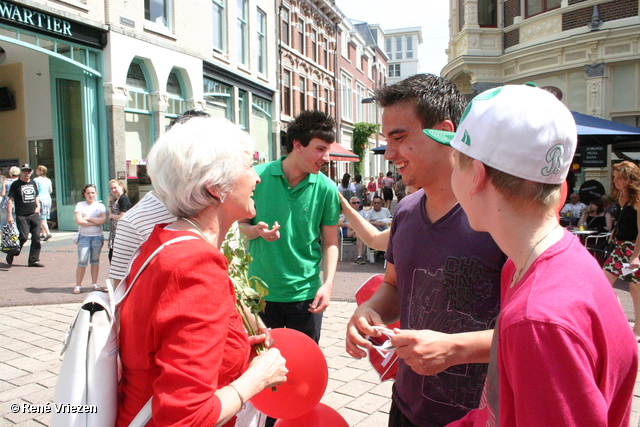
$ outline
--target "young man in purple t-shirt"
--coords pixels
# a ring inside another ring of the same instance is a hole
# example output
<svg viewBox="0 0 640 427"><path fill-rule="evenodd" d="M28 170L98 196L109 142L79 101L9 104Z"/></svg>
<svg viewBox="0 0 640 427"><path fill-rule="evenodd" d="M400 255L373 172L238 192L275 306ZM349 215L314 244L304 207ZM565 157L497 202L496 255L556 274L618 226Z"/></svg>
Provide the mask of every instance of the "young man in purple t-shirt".
<svg viewBox="0 0 640 427"><path fill-rule="evenodd" d="M425 129L430 137L458 150L451 184L474 229L488 232L509 257L502 274L502 306L491 352L491 363L480 408L453 425L460 427L497 425L538 427L629 426L632 400L637 371L638 350L636 341L615 294L597 262L575 236L559 226L557 214L562 184L565 180L577 146L577 131L571 112L553 95L541 89L527 85L508 85L484 92L473 99L456 134Z"/></svg>
<svg viewBox="0 0 640 427"><path fill-rule="evenodd" d="M466 105L465 99L451 82L433 75L420 74L393 85L379 89L375 96L376 102L383 107L382 132L388 141L385 159L393 161L406 184L424 188L405 198L396 211L392 225L390 242L385 256L388 262L384 282L372 297L355 311L347 327L347 352L360 359L372 345L364 336L379 336L372 326L390 324L400 318L401 327L392 339L400 359L398 373L394 384L389 423L390 427L443 426L461 417L479 404L488 363L494 324L499 308L500 273L505 257L488 234L475 232L471 227L452 190L450 181L454 162L454 150L437 143L422 132L426 128L454 131Z"/></svg>

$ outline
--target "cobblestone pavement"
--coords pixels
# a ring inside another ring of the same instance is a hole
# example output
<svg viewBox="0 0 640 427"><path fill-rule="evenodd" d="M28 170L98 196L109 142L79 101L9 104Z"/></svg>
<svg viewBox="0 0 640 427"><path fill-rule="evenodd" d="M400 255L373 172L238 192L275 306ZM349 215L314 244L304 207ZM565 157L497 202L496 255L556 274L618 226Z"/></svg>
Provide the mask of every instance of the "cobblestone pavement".
<svg viewBox="0 0 640 427"><path fill-rule="evenodd" d="M22 409L24 404L43 405L52 401L57 374L60 364L61 341L77 308L77 304L53 304L47 305L0 307L0 426L36 426L49 425L51 414L13 412L11 406L16 404ZM390 404L392 381L380 382L377 375L365 360L356 360L348 356L344 350L345 327L355 307L355 302L333 301L325 316L320 346L327 360L329 371L329 382L322 402L337 410L352 427L375 427L386 426ZM637 382L633 405L632 426L638 426L640 402L640 387Z"/></svg>

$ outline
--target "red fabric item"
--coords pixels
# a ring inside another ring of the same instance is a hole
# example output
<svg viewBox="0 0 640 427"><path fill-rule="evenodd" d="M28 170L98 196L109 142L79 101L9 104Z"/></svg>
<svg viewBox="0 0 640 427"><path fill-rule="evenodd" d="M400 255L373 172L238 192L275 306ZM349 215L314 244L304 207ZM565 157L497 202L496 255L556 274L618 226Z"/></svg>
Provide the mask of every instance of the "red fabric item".
<svg viewBox="0 0 640 427"><path fill-rule="evenodd" d="M368 358L371 364L378 374L381 381L395 379L398 368L398 356L394 353L386 362L387 353L374 349L369 352ZM369 299L373 295L384 279L384 274L376 274L367 279L355 293L357 305L360 305ZM371 338L375 343L379 345L383 344L387 337L383 335L380 338ZM400 322L398 321L388 326L389 329L400 328Z"/></svg>
<svg viewBox="0 0 640 427"><path fill-rule="evenodd" d="M235 380L247 367L250 349L247 335L235 306L235 293L227 272L227 261L218 250L202 239L173 244L165 247L147 267L122 305L120 315L121 326L119 335L122 364L122 376L119 389L119 405L117 426L127 426L133 418L152 395L152 419L146 426L174 426L215 425L221 413L221 402L213 393ZM167 230L157 225L132 265L132 275L159 245L175 237L193 233ZM225 425L234 426L235 418Z"/></svg>

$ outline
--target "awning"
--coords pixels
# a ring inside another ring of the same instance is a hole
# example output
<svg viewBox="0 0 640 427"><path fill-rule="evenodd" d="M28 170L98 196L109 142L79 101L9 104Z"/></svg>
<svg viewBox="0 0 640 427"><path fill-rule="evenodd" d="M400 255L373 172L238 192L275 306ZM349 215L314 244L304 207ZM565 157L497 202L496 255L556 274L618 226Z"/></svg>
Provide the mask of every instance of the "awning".
<svg viewBox="0 0 640 427"><path fill-rule="evenodd" d="M358 162L360 161L359 156L335 142L331 144L329 151L330 153L330 160L335 161L351 161Z"/></svg>
<svg viewBox="0 0 640 427"><path fill-rule="evenodd" d="M375 154L377 154L384 155L386 151L386 145L383 145L372 149L371 151Z"/></svg>
<svg viewBox="0 0 640 427"><path fill-rule="evenodd" d="M588 145L614 145L614 149L619 149L624 145L622 144L638 147L640 139L640 129L636 127L627 125L620 123L571 111L577 126L578 140L579 144Z"/></svg>

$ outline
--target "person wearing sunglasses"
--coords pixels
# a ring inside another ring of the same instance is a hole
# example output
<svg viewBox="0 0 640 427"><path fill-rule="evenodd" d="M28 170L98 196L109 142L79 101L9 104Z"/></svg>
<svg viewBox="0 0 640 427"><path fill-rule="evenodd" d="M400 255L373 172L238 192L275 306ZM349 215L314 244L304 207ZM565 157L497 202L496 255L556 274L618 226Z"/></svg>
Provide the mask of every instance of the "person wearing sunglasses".
<svg viewBox="0 0 640 427"><path fill-rule="evenodd" d="M339 219L338 226L343 238L355 238L356 240L357 255L356 262L359 264L365 264L365 261L362 255L363 253L363 243L360 237L356 233L355 229L349 224L347 217L343 214L341 214ZM367 214L364 210L360 210L361 203L357 195L350 198L350 205L362 218L367 219ZM341 196L341 200L345 198Z"/></svg>

